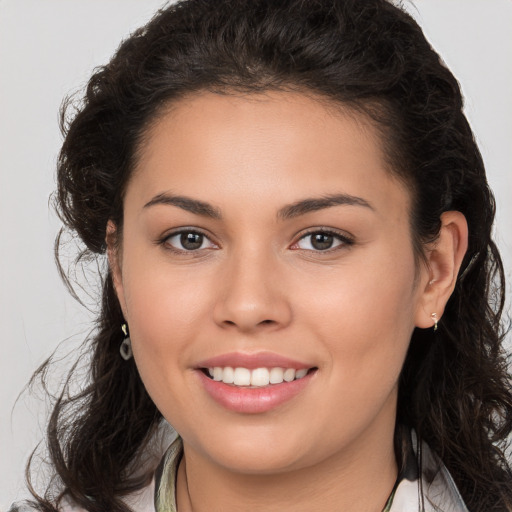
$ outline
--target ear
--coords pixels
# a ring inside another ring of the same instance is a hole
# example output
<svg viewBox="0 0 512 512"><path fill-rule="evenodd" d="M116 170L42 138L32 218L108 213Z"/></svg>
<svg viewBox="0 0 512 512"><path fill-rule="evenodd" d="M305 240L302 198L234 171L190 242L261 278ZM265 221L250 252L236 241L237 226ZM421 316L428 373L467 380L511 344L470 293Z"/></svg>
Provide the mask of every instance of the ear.
<svg viewBox="0 0 512 512"><path fill-rule="evenodd" d="M105 241L106 241L108 261L113 281L114 288L124 316L126 319L126 306L124 298L124 293L122 281L121 258L120 248L118 243L119 239L116 224L110 219L107 224Z"/></svg>
<svg viewBox="0 0 512 512"><path fill-rule="evenodd" d="M447 302L455 287L459 270L468 245L468 229L466 219L462 213L457 211L448 211L441 214L441 227L439 236L427 251L426 269L422 274L420 285L420 291L421 295L416 312L415 325L421 328L429 328L435 325L433 314L435 313L436 319L440 320Z"/></svg>

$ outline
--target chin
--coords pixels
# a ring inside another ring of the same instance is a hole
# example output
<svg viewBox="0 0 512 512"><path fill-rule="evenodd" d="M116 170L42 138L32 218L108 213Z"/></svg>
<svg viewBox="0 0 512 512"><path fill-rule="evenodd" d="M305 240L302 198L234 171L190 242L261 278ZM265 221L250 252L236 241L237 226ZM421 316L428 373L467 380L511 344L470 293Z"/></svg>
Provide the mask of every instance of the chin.
<svg viewBox="0 0 512 512"><path fill-rule="evenodd" d="M231 429L224 435L214 434L189 444L195 451L199 451L213 463L235 473L248 474L273 474L298 469L308 464L304 462L306 446L305 441L296 429L291 437L288 429L280 428L277 432L270 425L263 428L247 428Z"/></svg>

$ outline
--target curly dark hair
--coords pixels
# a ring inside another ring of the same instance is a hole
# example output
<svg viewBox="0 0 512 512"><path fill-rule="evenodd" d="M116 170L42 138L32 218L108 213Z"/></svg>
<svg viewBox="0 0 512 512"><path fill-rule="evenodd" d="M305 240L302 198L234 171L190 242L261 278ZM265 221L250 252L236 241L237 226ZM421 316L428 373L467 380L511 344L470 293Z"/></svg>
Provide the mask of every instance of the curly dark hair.
<svg viewBox="0 0 512 512"><path fill-rule="evenodd" d="M95 71L82 98L71 114L69 101L62 109L62 125L65 138L58 162L57 210L67 229L78 235L84 245L81 257L104 257L107 221L112 220L122 232L124 192L147 127L171 103L197 91L224 93L278 90L310 92L369 116L382 136L392 172L407 184L413 197L412 224L416 255L421 258L425 245L439 234L441 213L452 209L464 213L469 227L469 246L454 290L437 331L415 329L400 380L397 423L414 428L446 464L471 512L512 511L512 473L505 455L505 442L512 429L511 380L503 347L504 272L499 253L490 235L495 209L481 157L463 110L463 101L457 81L426 40L419 26L407 12L385 0L184 0L159 11L149 23L123 42L109 63ZM68 392L72 377L54 405L47 432L49 452L56 476L44 496L33 495L40 510L54 512L64 497L91 512L128 511L121 497L148 484L152 469L134 476L132 472L163 418L146 392L133 360L126 363L119 357L122 315L110 273L106 270L103 277L103 301L92 343L89 383L77 394Z"/></svg>

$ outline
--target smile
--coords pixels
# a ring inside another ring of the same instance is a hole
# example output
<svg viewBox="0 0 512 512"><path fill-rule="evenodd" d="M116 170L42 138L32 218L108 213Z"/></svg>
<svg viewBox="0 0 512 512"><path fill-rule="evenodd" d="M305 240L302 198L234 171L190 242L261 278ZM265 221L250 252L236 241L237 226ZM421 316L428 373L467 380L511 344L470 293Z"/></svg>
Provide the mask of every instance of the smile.
<svg viewBox="0 0 512 512"><path fill-rule="evenodd" d="M305 368L298 369L277 367L267 368L264 367L252 369L241 367L234 368L229 366L223 367L216 366L208 368L208 375L215 381L239 387L262 387L290 382L300 379L306 376L309 370Z"/></svg>
<svg viewBox="0 0 512 512"><path fill-rule="evenodd" d="M255 353L235 352L218 355L196 363L195 368L195 374L207 396L223 408L237 413L248 414L254 414L265 413L277 408L293 400L299 395L307 394L309 389L317 379L319 368L312 362L302 361L290 358L280 354L262 351Z"/></svg>

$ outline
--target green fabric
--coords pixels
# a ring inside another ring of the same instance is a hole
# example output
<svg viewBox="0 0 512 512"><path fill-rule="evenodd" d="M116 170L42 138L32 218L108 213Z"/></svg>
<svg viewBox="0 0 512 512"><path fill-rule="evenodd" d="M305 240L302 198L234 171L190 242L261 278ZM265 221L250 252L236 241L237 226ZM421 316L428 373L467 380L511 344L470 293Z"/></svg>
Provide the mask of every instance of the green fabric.
<svg viewBox="0 0 512 512"><path fill-rule="evenodd" d="M155 487L155 504L156 512L177 512L176 501L176 480L178 467L183 454L183 445L180 437L177 437L167 450L161 463L161 466L157 472Z"/></svg>

